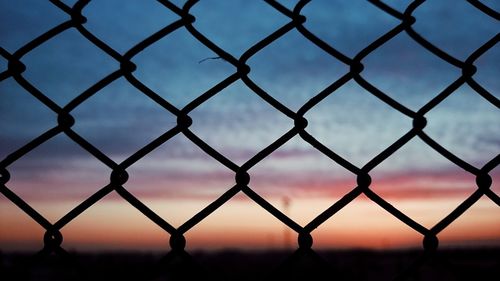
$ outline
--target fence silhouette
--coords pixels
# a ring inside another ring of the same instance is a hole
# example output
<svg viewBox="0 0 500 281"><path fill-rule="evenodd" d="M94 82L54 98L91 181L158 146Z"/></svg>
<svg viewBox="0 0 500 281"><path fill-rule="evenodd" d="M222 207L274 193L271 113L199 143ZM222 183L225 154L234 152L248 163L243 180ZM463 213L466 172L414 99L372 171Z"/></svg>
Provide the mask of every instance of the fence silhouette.
<svg viewBox="0 0 500 281"><path fill-rule="evenodd" d="M189 12L198 2L190 0L180 7L167 0L156 0L181 18L169 24L121 54L89 31L85 26L87 20L82 13L90 0L79 0L71 7L60 0L49 1L68 15L70 19L45 32L11 54L0 46L0 55L8 61L8 69L0 74L0 82L10 77L41 103L57 114L57 125L43 133L9 155L0 162L0 192L46 230L43 240L44 246L35 256L33 263L37 263L54 253L64 257L65 263L73 256L64 249L62 229L94 204L110 193L116 193L170 235L170 252L162 258L158 267L141 275L143 280L155 280L160 277L162 268L171 268L174 264L181 280L192 275L208 279L185 248L186 244L185 234L237 194L244 194L288 227L298 238L298 248L272 276L312 277L319 271L291 275L291 269L306 257L321 265L321 258L313 249L314 241L311 232L362 194L422 236L422 255L393 278L400 280L409 280L439 249L438 235L482 197L487 197L500 207L500 197L491 190L492 179L489 173L499 164L500 158L497 154L482 167L478 168L463 160L446 149L424 132L427 123L425 115L451 95L462 85L467 84L478 94L498 109L500 101L473 79L477 69L474 62L498 43L500 37L498 33L468 56L465 61L459 60L431 43L411 27L417 21L412 15L425 0L412 1L403 13L378 0L368 0L382 12L398 20L399 24L372 42L353 57L349 57L315 35L303 25L308 19L300 13L310 0L299 0L292 11L274 0L265 0L267 4L289 19L288 22L249 48L238 58L225 51L197 30L193 25L197 18ZM176 228L149 208L123 187L129 177L127 170L139 160L177 135L182 135L228 169L234 173L235 184L209 205ZM407 143L417 137L431 148L462 169L475 176L477 189L455 209L431 228L426 228L393 206L371 189L370 172ZM338 164L356 175L357 185L340 199L304 226L300 225L284 213L277 209L252 189L249 170L291 139L297 136ZM31 151L59 134L64 134L86 151L112 170L108 184L86 199L53 224L9 188L9 166ZM413 120L412 126L406 133L363 166L358 167L328 148L307 131L308 121L304 114L349 81L353 81L389 106ZM120 163L114 161L71 128L77 121L72 116L72 111L115 80L123 76L131 86L177 117L176 125ZM230 85L238 81L242 82L266 103L295 123L292 128L242 165L237 165L201 139L189 128L195 121L189 116L192 111ZM233 66L236 71L182 108L178 108L149 88L133 75L137 67L131 60L145 49L178 29L185 29L194 38ZM306 102L295 112L270 95L249 78L250 68L246 61L292 30L296 30L318 48L349 67L349 71ZM445 62L461 71L461 75L441 92L417 111L413 111L378 89L363 77L363 59L401 33L405 33L417 43ZM24 56L61 33L71 29L76 30L85 38L119 63L120 67L61 107L33 85L22 74L27 68L22 61ZM468 0L469 4L496 20L500 20L500 14L479 1Z"/></svg>

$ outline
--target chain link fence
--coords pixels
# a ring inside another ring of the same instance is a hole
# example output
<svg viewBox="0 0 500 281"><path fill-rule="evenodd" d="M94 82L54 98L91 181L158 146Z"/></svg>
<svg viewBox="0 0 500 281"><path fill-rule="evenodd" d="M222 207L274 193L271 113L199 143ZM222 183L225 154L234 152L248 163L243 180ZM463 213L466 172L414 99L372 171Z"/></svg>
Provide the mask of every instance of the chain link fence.
<svg viewBox="0 0 500 281"><path fill-rule="evenodd" d="M46 230L43 240L44 246L31 262L31 267L55 255L63 257L64 266L79 267L71 262L75 258L63 248L63 228L97 202L110 193L116 193L170 235L170 252L162 258L159 265L141 274L139 280L159 280L166 269L176 272L181 280L196 276L205 279L209 278L185 249L186 243L185 234L237 194L244 194L292 230L298 238L298 248L270 277L279 279L284 276L297 277L328 276L327 280L334 280L335 274L330 271L316 270L300 274L293 271L297 264L307 258L320 267L325 261L313 250L314 240L310 233L362 194L422 236L423 248L421 256L393 278L399 280L413 280L415 274L439 250L438 234L463 214L482 197L487 197L500 207L500 197L491 190L492 178L489 173L499 164L500 158L495 154L483 167L477 167L463 160L446 149L424 132L427 123L426 115L464 84L469 85L478 94L498 109L500 101L473 78L476 71L475 61L498 43L500 36L496 34L462 61L449 54L431 43L411 27L417 22L413 14L424 1L420 0L413 1L402 14L381 1L368 0L382 12L398 20L399 24L372 42L353 57L347 56L308 30L304 24L308 19L300 12L310 1L300 0L292 10L274 0L266 0L265 3L287 18L288 22L249 48L238 58L227 52L197 30L193 24L197 19L189 11L197 4L197 0L189 0L181 7L166 0L157 0L167 9L178 15L180 19L171 23L121 54L87 29L84 11L90 0L79 0L72 7L59 0L49 0L52 4L68 15L69 19L40 35L11 54L0 46L0 54L8 63L8 68L0 74L0 81L12 78L42 104L57 114L57 125L42 134L10 154L0 162L0 192L13 203ZM124 185L129 178L127 169L154 150L177 135L181 135L203 150L208 155L234 173L235 184L214 201L177 228L173 226L127 190ZM431 228L426 228L389 203L372 189L370 172L376 167L414 138L420 139L435 151L476 178L477 189L455 209ZM294 137L299 137L332 160L357 176L357 184L354 188L308 223L302 226L268 202L252 188L249 170ZM9 166L39 146L60 134L64 134L94 157L112 170L108 184L90 196L56 222L52 223L9 188ZM308 121L304 116L319 103L348 82L354 82L397 111L413 120L413 125L405 134L362 167L358 167L324 145L308 132ZM97 92L119 78L125 78L131 86L178 118L176 125L120 163L113 160L72 129L76 121L71 112L84 103ZM197 136L190 128L194 121L190 115L192 111L237 81L242 82L266 103L294 122L294 127L242 165L237 165ZM136 66L131 60L147 48L178 29L186 29L191 36L217 54L219 58L231 64L236 71L182 108L178 108L142 83L134 74ZM266 92L248 76L252 70L247 63L249 59L292 30L296 30L317 47L350 68L345 74L306 102L295 112ZM377 88L363 77L363 59L401 33L405 33L421 46L443 61L460 70L462 74L441 92L417 111L413 111ZM61 107L23 76L23 72L30 66L23 63L23 57L60 34L69 30L76 30L83 37L119 63L120 67ZM495 20L500 20L500 14L479 1L468 0L469 4Z"/></svg>

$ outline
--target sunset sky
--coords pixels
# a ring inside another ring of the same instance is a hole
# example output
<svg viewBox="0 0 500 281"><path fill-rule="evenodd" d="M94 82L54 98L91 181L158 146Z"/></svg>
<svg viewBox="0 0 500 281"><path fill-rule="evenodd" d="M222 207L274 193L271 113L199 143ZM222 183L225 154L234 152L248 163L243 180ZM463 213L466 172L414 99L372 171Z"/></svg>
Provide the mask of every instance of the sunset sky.
<svg viewBox="0 0 500 281"><path fill-rule="evenodd" d="M178 227L234 185L234 172L212 158L180 133L126 169L130 177L124 187L173 226ZM430 229L476 190L475 177L445 158L418 138L414 138L370 172L373 191L423 226ZM356 186L356 176L297 136L249 170L251 178L249 187L303 227ZM6 167L12 177L6 186L52 223L109 183L110 169L63 134L59 134ZM412 128L412 119L395 110L351 80L306 113L308 124L306 131L327 147L360 168ZM473 79L497 99L493 105L465 84L425 115L427 122L424 132L455 155L479 169L498 155L500 148L499 112L500 84L500 47L498 43L474 62L478 70ZM157 104L121 77L101 90L70 112L76 121L73 130L118 164L176 125L176 116ZM191 131L235 164L242 165L293 127L295 122L268 104L238 80L189 113L193 121ZM153 44L131 59L138 66L133 76L179 109L237 71L235 67L222 59L207 59L218 56L198 41L183 27ZM349 66L330 56L294 29L247 60L251 70L249 78L270 95L295 112L309 100L349 71ZM391 97L415 112L461 76L461 70L432 54L403 32L364 58L362 77ZM118 62L91 43L74 28L70 28L20 58L27 68L21 76L62 108L84 91L120 67ZM89 250L167 250L170 236L113 191L61 229L64 249ZM296 234L241 192L185 234L188 249L241 248L245 249L295 247ZM420 246L423 237L362 194L312 233L317 248L342 247L391 248ZM237 59L253 45L291 20L262 1L228 1L202 0L189 11L195 17L194 28ZM310 2L302 10L309 31L351 59L372 42L399 24L398 20L367 1L323 1ZM417 19L412 28L430 42L461 61L497 34L500 24L465 1L434 1L421 4L412 15ZM156 1L90 1L83 11L86 29L122 55L135 45L180 17ZM32 96L11 77L0 82L0 161L33 139L57 125L57 114ZM38 0L6 1L0 2L0 47L11 54L36 37L71 18L52 3ZM438 235L442 245L500 245L500 207L484 196L464 214ZM41 250L45 230L0 193L0 250ZM498 166L489 173L493 179L492 190L500 195L500 170ZM411 1L385 1L402 14ZM297 0L277 1L292 10ZM0 56L0 72L7 70L7 60ZM498 12L500 5L495 1L483 1ZM171 1L181 8L185 1ZM63 1L70 6L77 1Z"/></svg>

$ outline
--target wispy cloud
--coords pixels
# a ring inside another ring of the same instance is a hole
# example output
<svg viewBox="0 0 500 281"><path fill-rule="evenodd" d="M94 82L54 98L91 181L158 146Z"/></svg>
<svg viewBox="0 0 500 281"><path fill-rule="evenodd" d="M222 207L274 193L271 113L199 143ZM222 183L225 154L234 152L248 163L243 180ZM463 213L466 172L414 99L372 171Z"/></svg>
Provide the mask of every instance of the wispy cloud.
<svg viewBox="0 0 500 281"><path fill-rule="evenodd" d="M362 166L411 129L411 120L382 102L353 82L349 82L308 112L305 117L310 121L307 130L326 146L358 166ZM73 129L118 163L176 125L176 118L130 85L124 78L120 78L70 112L77 119ZM293 127L293 121L275 109L238 81L189 113L193 120L192 131L222 154L238 164L245 162ZM198 61L216 55L196 40L183 28L147 48L133 59L138 68L134 75L166 100L181 108L235 71L235 67L222 60ZM296 31L292 31L249 59L250 78L276 99L294 110L348 71L347 67L315 46ZM365 58L363 77L391 96L416 111L460 75L459 71L422 48L406 35L401 34ZM91 85L118 68L118 64L74 30L69 30L48 41L21 59L28 66L24 76L45 94L63 106ZM500 135L496 129L499 118L497 109L465 86L426 115L428 122L425 132L452 152L479 167L498 153ZM131 167L131 186L141 186L135 192L147 194L165 193L171 195L197 193L188 185L214 187L214 195L231 186L234 174L216 162L182 136L177 136L156 151ZM280 194L280 188L292 188L298 193L330 194L336 185L352 186L352 176L330 160L320 160L321 154L304 141L287 144L250 170L256 186L261 186L264 194ZM215 43L237 57L251 46L290 20L264 3L254 4L248 1L210 2L202 1L190 11L196 18L194 26ZM307 18L305 27L350 57L400 22L365 1L323 1L309 3L302 12ZM40 181L49 186L52 178L59 178L64 186L84 178L104 178L96 182L96 187L106 183L110 171L67 138L61 136L38 148L9 168L26 191L30 189L30 182ZM498 25L467 3L461 3L444 16L444 4L438 1L430 1L416 11L416 30L444 49L463 58L496 32ZM115 11L117 1L103 3L96 1L83 10L88 22L85 27L121 53L153 33L179 18L153 1L138 9L130 5L118 5L120 11ZM0 82L0 129L1 158L5 156L56 124L56 115L32 98L11 79ZM3 20L0 45L12 52L36 36L68 18L51 5L31 0L29 9L23 8L24 2L2 3L0 11ZM453 164L433 152L415 139L376 169L375 173L403 175L426 167L445 172ZM485 54L489 60L480 62L479 82L489 81L487 88L494 94L498 93L497 70L491 66L481 73L481 67L499 59L494 49ZM395 182L388 180L382 186L392 195L435 193L441 196L452 190L420 186L412 192L389 191ZM436 40L434 27L447 30ZM41 188L32 193L42 196ZM453 21L447 24L441 21L445 18ZM333 10L339 16L331 17ZM454 178L449 185L457 184ZM100 13L114 16L102 17Z"/></svg>

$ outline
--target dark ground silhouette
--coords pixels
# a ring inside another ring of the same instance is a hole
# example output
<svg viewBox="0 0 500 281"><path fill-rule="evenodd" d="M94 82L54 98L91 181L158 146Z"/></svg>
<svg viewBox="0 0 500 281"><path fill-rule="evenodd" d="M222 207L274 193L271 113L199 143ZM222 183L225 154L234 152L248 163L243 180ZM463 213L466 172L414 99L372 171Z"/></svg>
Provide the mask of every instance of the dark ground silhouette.
<svg viewBox="0 0 500 281"><path fill-rule="evenodd" d="M228 280L429 280L496 280L500 274L500 248L466 249L442 249L411 271L412 265L423 255L421 250L376 251L364 250L321 250L299 254L288 251L266 251L246 252L234 250L227 250L216 252L194 252L190 256L167 258L162 254L156 253L123 252L97 253L71 253L72 259L53 255L34 261L32 255L17 253L1 253L1 264L2 280L8 281L13 280L53 281L58 280Z"/></svg>

